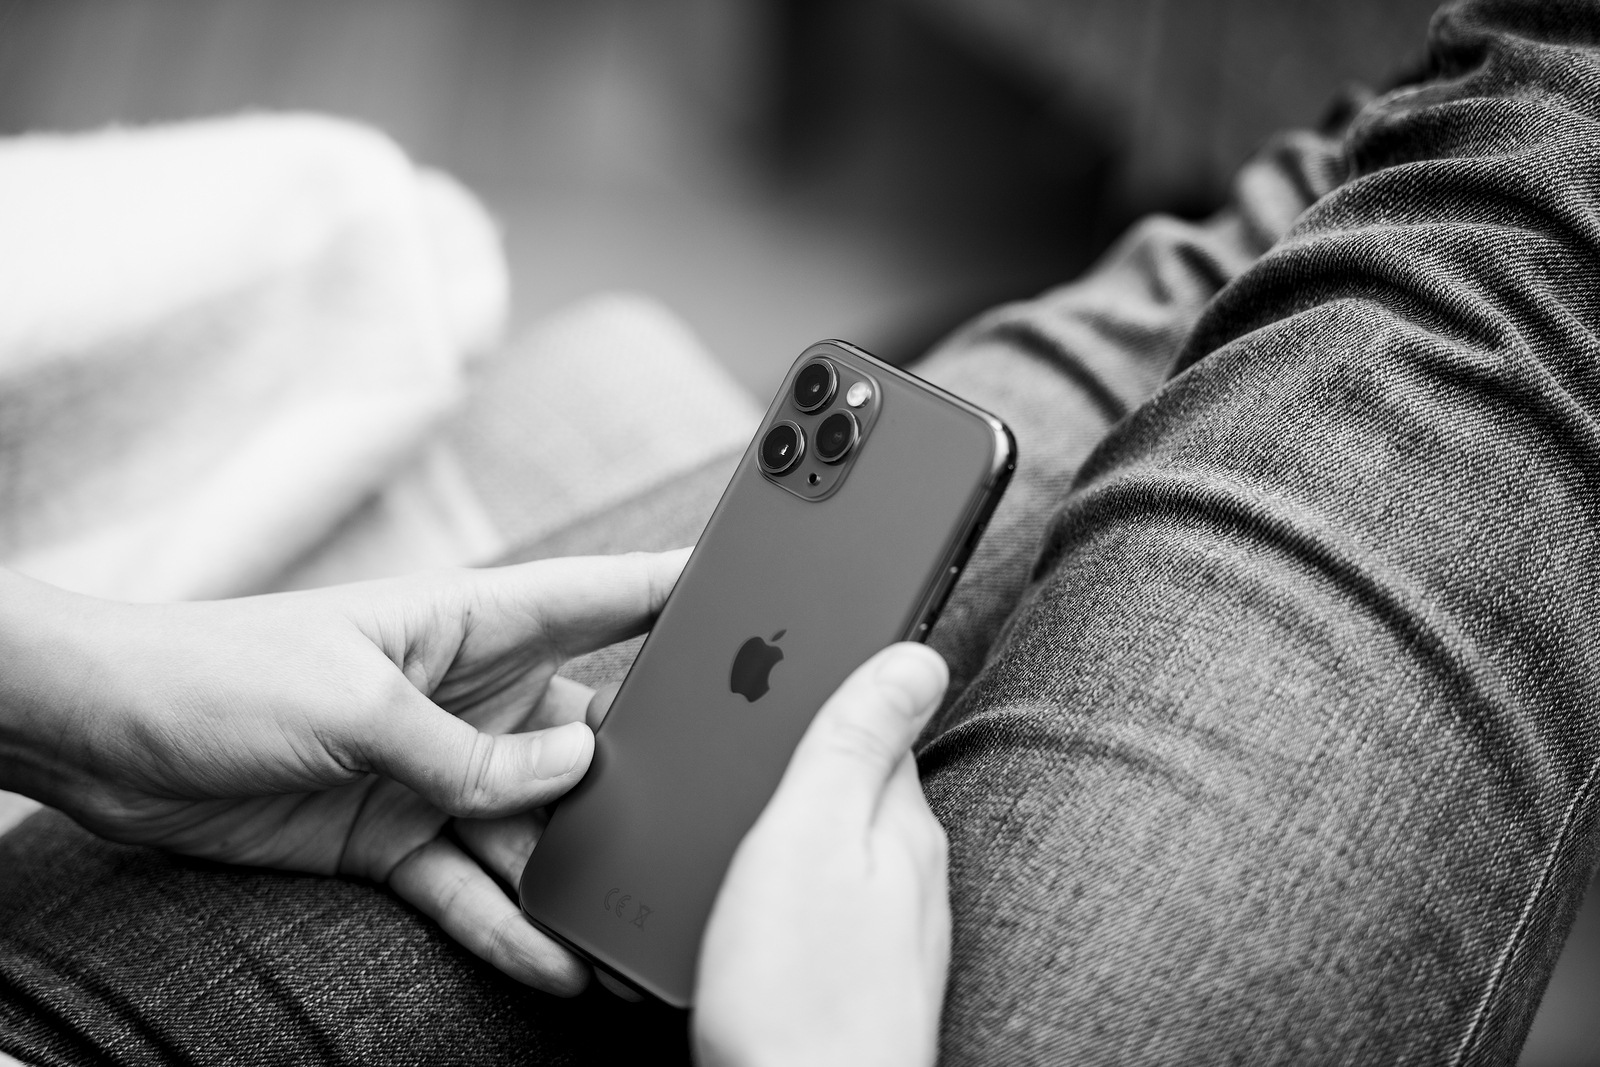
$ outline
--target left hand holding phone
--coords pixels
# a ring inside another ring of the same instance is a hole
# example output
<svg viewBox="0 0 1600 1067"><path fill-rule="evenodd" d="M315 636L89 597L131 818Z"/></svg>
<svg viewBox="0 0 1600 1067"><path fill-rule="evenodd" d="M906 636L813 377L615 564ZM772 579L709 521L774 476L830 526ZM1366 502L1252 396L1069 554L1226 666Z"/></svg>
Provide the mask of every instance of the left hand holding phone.
<svg viewBox="0 0 1600 1067"><path fill-rule="evenodd" d="M558 994L578 993L588 982L588 965L533 927L490 874L502 859L482 835L459 833L467 851L443 833L452 816L487 818L528 811L563 794L583 776L594 749L584 720L591 693L554 673L565 659L648 628L682 569L685 553L545 561L495 570L446 571L309 592L205 603L132 606L79 597L0 569L0 781L0 785L58 807L101 836L228 862L365 878L388 884L472 952L521 982Z"/></svg>

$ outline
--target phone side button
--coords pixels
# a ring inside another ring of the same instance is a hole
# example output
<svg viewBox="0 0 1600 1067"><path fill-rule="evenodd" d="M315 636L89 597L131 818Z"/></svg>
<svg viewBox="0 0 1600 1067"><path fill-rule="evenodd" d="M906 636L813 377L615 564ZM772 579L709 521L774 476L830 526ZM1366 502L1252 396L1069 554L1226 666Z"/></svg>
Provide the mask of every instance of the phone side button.
<svg viewBox="0 0 1600 1067"><path fill-rule="evenodd" d="M926 615L916 628L913 635L914 640L923 640L939 617L961 572L961 567L952 565L940 579L940 584L935 595L930 602L930 607Z"/></svg>

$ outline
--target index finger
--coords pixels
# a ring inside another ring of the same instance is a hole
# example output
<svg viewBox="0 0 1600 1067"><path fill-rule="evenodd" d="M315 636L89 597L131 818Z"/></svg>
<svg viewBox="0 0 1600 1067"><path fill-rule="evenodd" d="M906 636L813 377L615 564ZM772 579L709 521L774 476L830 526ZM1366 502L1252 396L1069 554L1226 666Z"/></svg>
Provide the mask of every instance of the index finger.
<svg viewBox="0 0 1600 1067"><path fill-rule="evenodd" d="M481 592L485 601L523 633L530 632L561 659L568 659L631 637L648 629L668 597L691 550L686 548L663 553L632 553L624 555L549 559L482 572Z"/></svg>

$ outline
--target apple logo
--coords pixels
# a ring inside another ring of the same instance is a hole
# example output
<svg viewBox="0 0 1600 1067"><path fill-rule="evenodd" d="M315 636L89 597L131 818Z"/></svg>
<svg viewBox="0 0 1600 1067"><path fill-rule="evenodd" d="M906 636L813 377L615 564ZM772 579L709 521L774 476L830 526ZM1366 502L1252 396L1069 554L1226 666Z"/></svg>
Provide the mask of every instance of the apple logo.
<svg viewBox="0 0 1600 1067"><path fill-rule="evenodd" d="M784 657L783 651L774 644L769 644L758 636L750 638L741 645L734 659L730 679L730 689L753 703L769 691L769 673ZM787 630L781 630L772 636L771 641L776 642L784 636Z"/></svg>

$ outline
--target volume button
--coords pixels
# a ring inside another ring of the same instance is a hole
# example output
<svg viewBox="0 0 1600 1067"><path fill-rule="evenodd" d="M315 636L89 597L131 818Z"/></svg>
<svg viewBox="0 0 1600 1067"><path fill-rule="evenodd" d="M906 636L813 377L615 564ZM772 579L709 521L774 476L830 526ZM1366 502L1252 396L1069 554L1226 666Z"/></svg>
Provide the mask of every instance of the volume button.
<svg viewBox="0 0 1600 1067"><path fill-rule="evenodd" d="M931 609L926 617L925 625L930 628L940 615L953 589L954 585L960 574L961 568L953 565L948 568L940 581L940 585L931 603Z"/></svg>
<svg viewBox="0 0 1600 1067"><path fill-rule="evenodd" d="M957 566L950 566L940 578L938 586L921 621L916 626L909 639L920 641L925 640L932 627L937 621L959 575L961 568Z"/></svg>

